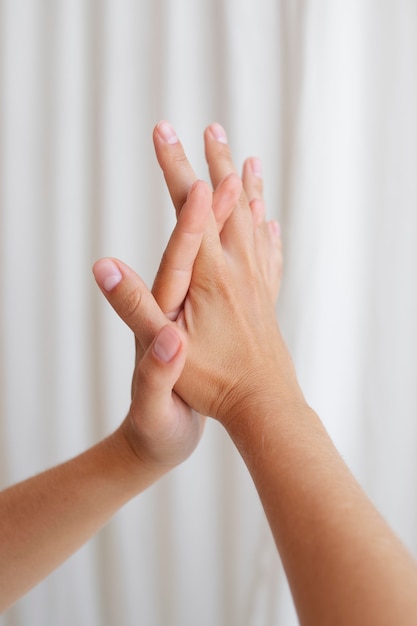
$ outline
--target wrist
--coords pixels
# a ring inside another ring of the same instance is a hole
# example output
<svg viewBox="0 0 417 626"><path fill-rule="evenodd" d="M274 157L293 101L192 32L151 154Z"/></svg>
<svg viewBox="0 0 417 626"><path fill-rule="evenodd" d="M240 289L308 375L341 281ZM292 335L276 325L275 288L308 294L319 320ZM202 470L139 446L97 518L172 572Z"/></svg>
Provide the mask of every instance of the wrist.
<svg viewBox="0 0 417 626"><path fill-rule="evenodd" d="M129 425L129 418L126 418L120 426L105 440L110 452L112 458L120 480L125 484L126 488L131 490L133 495L142 491L155 482L171 469L170 467L164 467L154 461L143 454L139 446L133 443Z"/></svg>
<svg viewBox="0 0 417 626"><path fill-rule="evenodd" d="M239 384L231 390L221 410L219 419L227 430L239 427L239 423L253 420L255 415L257 420L271 418L277 423L292 414L298 414L309 408L299 385L291 358L285 354L285 360L279 360L254 367Z"/></svg>
<svg viewBox="0 0 417 626"><path fill-rule="evenodd" d="M284 416L293 410L298 410L302 407L307 406L301 389L299 385L293 361L280 332L276 326L276 332L271 334L269 344L264 343L261 350L258 345L251 351L246 360L247 367L239 381L230 386L226 393L220 393L218 397L223 398L215 416L227 429L232 422L238 423L246 418L253 419L253 415L266 415L272 411L276 420L281 414Z"/></svg>
<svg viewBox="0 0 417 626"><path fill-rule="evenodd" d="M322 430L322 424L316 414L306 401L295 377L284 383L281 376L270 376L263 379L263 384L247 390L246 394L242 395L236 403L228 408L226 416L221 422L243 457L246 461L250 458L259 457L258 451L264 450L270 444L278 454L281 446L285 446L294 438L305 436L306 432L317 429Z"/></svg>
<svg viewBox="0 0 417 626"><path fill-rule="evenodd" d="M300 416L306 417L314 413L305 400L301 392L297 393L277 386L273 389L259 390L252 395L248 394L230 409L222 423L231 438L235 439L243 433L255 431L263 432L264 428L276 430L285 429L290 425L300 422Z"/></svg>

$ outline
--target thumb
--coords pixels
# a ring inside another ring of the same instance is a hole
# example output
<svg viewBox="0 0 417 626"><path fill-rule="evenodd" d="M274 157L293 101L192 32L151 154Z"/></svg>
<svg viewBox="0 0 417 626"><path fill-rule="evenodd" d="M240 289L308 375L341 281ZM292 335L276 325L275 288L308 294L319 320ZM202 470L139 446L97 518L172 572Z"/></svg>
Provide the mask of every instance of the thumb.
<svg viewBox="0 0 417 626"><path fill-rule="evenodd" d="M182 401L173 394L173 388L181 374L186 360L186 339L179 329L167 324L159 332L138 363L135 374L135 389L129 413L139 435L150 443L158 444L159 456L164 455L163 441L170 441L174 434L178 437L179 432L183 430L179 425L185 424L181 407L185 406Z"/></svg>
<svg viewBox="0 0 417 626"><path fill-rule="evenodd" d="M180 329L170 325L165 325L157 334L154 340L145 353L138 365L138 370L137 375L138 377L136 389L140 389L141 401L146 401L145 396L153 397L157 397L159 392L167 397L170 397L174 386L181 374L185 363L186 355L186 351L185 346L186 340Z"/></svg>

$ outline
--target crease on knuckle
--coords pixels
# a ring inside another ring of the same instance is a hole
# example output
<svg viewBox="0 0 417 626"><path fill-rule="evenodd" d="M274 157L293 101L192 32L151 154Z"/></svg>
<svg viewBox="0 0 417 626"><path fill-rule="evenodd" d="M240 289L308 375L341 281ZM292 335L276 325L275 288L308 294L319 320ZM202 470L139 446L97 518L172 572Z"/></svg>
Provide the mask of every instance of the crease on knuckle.
<svg viewBox="0 0 417 626"><path fill-rule="evenodd" d="M172 155L172 159L175 165L179 166L182 169L188 168L189 164L188 160L185 154L181 151Z"/></svg>
<svg viewBox="0 0 417 626"><path fill-rule="evenodd" d="M233 164L229 147L227 144L219 143L217 143L217 157L219 157L225 160L230 163L233 173L235 170Z"/></svg>
<svg viewBox="0 0 417 626"><path fill-rule="evenodd" d="M159 279L163 272L170 272L189 273L193 270L195 255L193 255L192 260L188 260L180 259L180 263L177 257L179 255L170 254L170 252L166 250L162 255L161 266L163 269L158 272Z"/></svg>
<svg viewBox="0 0 417 626"><path fill-rule="evenodd" d="M122 303L121 308L123 316L127 319L132 319L136 318L140 310L142 302L142 294L139 290L135 290L128 293L125 297Z"/></svg>

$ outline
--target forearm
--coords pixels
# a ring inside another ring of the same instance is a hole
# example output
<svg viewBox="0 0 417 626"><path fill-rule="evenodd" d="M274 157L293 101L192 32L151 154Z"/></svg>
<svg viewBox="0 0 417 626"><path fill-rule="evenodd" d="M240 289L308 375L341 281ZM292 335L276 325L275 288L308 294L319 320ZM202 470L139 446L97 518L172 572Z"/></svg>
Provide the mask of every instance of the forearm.
<svg viewBox="0 0 417 626"><path fill-rule="evenodd" d="M116 433L79 456L63 464L9 488L0 494L0 613L52 571L96 533L122 505L156 480L164 473L162 469L145 463L141 465L126 443L121 428Z"/></svg>
<svg viewBox="0 0 417 626"><path fill-rule="evenodd" d="M365 624L380 625L417 624L417 571L415 563L369 501L338 454L314 412L301 402L277 403L262 407L260 414L252 410L230 423L228 429L250 470L270 523L289 581L302 626L313 626Z"/></svg>

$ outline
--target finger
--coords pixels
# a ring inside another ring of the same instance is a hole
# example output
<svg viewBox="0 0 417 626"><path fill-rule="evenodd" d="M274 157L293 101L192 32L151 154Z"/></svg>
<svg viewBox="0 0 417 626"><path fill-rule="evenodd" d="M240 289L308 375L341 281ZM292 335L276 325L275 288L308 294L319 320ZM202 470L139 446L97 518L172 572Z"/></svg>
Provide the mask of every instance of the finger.
<svg viewBox="0 0 417 626"><path fill-rule="evenodd" d="M263 200L263 183L262 164L260 158L252 157L245 160L243 167L242 180L244 189L249 202L255 199Z"/></svg>
<svg viewBox="0 0 417 626"><path fill-rule="evenodd" d="M197 177L186 156L183 148L172 126L166 121L160 121L154 129L153 137L154 145L157 158L164 175L177 215L178 215L187 199L189 192Z"/></svg>
<svg viewBox="0 0 417 626"><path fill-rule="evenodd" d="M191 412L182 402L179 398L173 395L173 389L183 370L186 358L186 338L180 329L170 325L166 325L159 331L151 344L144 353L137 367L135 377L135 389L130 414L143 435L150 437L157 444L160 453L164 451L162 441L169 441L178 427L179 409L182 405L185 411Z"/></svg>
<svg viewBox="0 0 417 626"><path fill-rule="evenodd" d="M260 271L263 276L265 284L271 296L271 301L275 303L278 295L281 282L282 272L282 246L279 225L277 221L264 222L254 231L255 248L258 266Z"/></svg>
<svg viewBox="0 0 417 626"><path fill-rule="evenodd" d="M179 328L175 328L171 325L165 325L158 333L144 354L139 365L138 374L140 381L144 384L135 386L141 396L142 401L147 402L148 408L153 404L155 409L158 402L163 398L166 403L166 398L171 398L173 388L182 373L186 358L185 337ZM158 415L156 410L148 414Z"/></svg>
<svg viewBox="0 0 417 626"><path fill-rule="evenodd" d="M262 166L260 159L253 157L246 160L244 164L242 177L243 187L245 192L251 209L254 226L255 228L262 224L265 218L265 203L263 197L263 189Z"/></svg>
<svg viewBox="0 0 417 626"><path fill-rule="evenodd" d="M186 357L186 337L181 329L173 325L166 325L159 332L139 363L136 372L136 386L133 401L129 412L140 440L144 443L151 455L165 465L176 465L189 456L194 449L202 435L205 419L190 409L173 390L184 368Z"/></svg>
<svg viewBox="0 0 417 626"><path fill-rule="evenodd" d="M261 160L255 157L251 157L244 162L242 177L243 186L248 199L253 221L255 250L259 269L260 269L264 277L265 282L271 294L274 303L278 293L280 283L282 264L281 243L278 222L272 221L267 223L265 220L266 211L263 196L263 188L262 165Z"/></svg>
<svg viewBox="0 0 417 626"><path fill-rule="evenodd" d="M150 291L140 277L130 268L119 260L105 258L96 262L93 267L93 272L98 285L115 311L134 333L137 339L144 348L148 347L159 329L169 321L161 310Z"/></svg>
<svg viewBox="0 0 417 626"><path fill-rule="evenodd" d="M232 174L237 176L236 169L233 163L228 145L225 131L219 124L215 123L208 127L204 133L205 145L205 153L213 186L215 190L224 178ZM237 247L242 252L248 249L249 244L248 235L252 236L252 219L246 195L242 190L239 199L234 209L227 220L223 222L222 239L222 243L225 248Z"/></svg>
<svg viewBox="0 0 417 626"><path fill-rule="evenodd" d="M274 220L266 222L265 218L266 214L265 204L263 196L263 181L262 164L259 158L251 157L245 161L243 168L242 179L244 189L248 198L253 220L254 232L255 249L258 261L258 265L263 273L273 301L275 302L280 288L282 273L282 246L279 223Z"/></svg>
<svg viewBox="0 0 417 626"><path fill-rule="evenodd" d="M281 232L280 226L278 222L272 219L267 225L269 240L269 255L268 278L268 282L273 300L274 303L278 296L281 284L283 265L283 258Z"/></svg>
<svg viewBox="0 0 417 626"><path fill-rule="evenodd" d="M178 220L163 256L152 290L154 296L160 307L170 320L175 320L182 306L190 285L194 262L199 251L204 234L207 229L212 206L212 193L208 185L202 181L196 181L191 188L187 200L178 216Z"/></svg>
<svg viewBox="0 0 417 626"><path fill-rule="evenodd" d="M225 224L231 215L239 200L242 189L242 182L236 174L231 173L218 184L213 194L213 210L216 220L219 234L221 233Z"/></svg>
<svg viewBox="0 0 417 626"><path fill-rule="evenodd" d="M209 126L205 131L204 135L205 143L205 152L206 158L209 168L210 177L214 188L228 175L231 173L237 174L231 155L227 140L226 132L220 124L214 123Z"/></svg>

